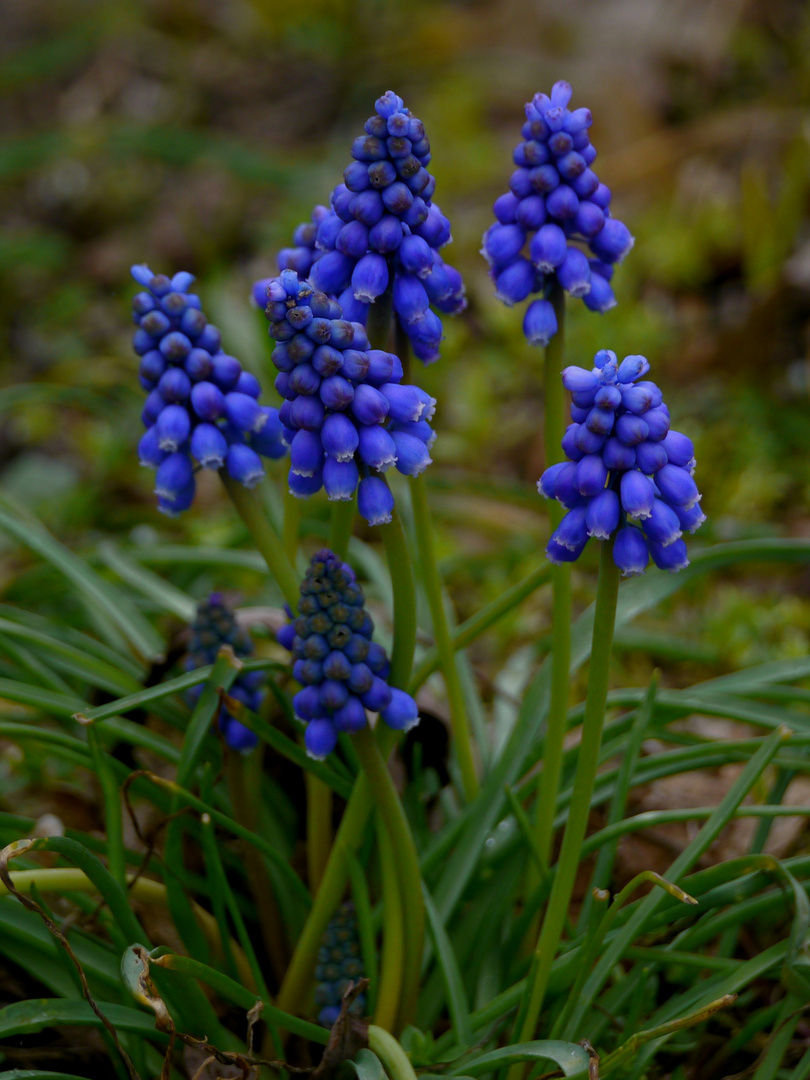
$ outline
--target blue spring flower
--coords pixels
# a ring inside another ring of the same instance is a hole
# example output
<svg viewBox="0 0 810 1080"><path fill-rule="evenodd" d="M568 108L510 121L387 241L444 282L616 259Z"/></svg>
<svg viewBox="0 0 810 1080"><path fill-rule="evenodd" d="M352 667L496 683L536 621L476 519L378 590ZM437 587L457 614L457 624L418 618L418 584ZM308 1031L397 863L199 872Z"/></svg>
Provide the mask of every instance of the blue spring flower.
<svg viewBox="0 0 810 1080"><path fill-rule="evenodd" d="M497 221L484 233L482 253L488 261L498 297L510 306L536 293L546 294L554 276L570 295L581 298L590 311L605 312L617 304L610 284L614 265L622 260L635 242L624 224L610 215L611 193L591 167L597 155L588 133L593 119L587 108L568 109L572 91L568 82L556 82L549 96L539 93L525 106L526 120L522 129L523 141L514 149L513 160L517 168L510 178L509 191L496 199L493 210ZM523 324L526 337L531 343L546 346L557 331L556 315L546 295L529 303Z"/></svg>
<svg viewBox="0 0 810 1080"><path fill-rule="evenodd" d="M418 475L431 461L429 450L435 436L428 422L433 415L436 400L416 386L401 384L403 365L393 353L370 349L364 326L344 318L340 304L288 269L278 278L266 280L260 299L270 324L269 333L278 342L271 357L279 372L274 385L284 400L278 415L290 447L289 489L294 496L307 497L324 488L330 500L350 500L357 490L359 511L371 526L390 522L395 501L380 475L393 465L404 475Z"/></svg>
<svg viewBox="0 0 810 1080"><path fill-rule="evenodd" d="M265 475L260 456L279 458L287 452L277 409L259 405L260 387L254 376L243 370L239 360L222 352L220 331L204 317L198 295L187 292L195 278L183 271L170 278L154 274L147 265L132 266L132 276L145 289L133 298L134 350L140 357L139 382L148 395L141 417L147 430L138 444L141 464L156 469L156 491L159 509L172 516L190 508L195 492L193 457L203 469L226 469L230 477L251 488Z"/></svg>
<svg viewBox="0 0 810 1080"><path fill-rule="evenodd" d="M369 306L392 286L394 311L418 358L427 364L438 359L443 323L430 306L443 314L455 314L467 307L461 274L443 260L438 251L452 239L449 221L432 200L436 180L428 171L430 148L423 125L391 90L375 102L375 114L365 123L365 133L354 141L351 151L354 161L344 170L344 181L332 192L330 209L317 205L310 222L299 225L293 236L293 246L278 253L279 270L292 269L302 278L310 277L315 288L340 302L345 318L365 324ZM257 282L253 295L263 308L264 282Z"/></svg>
<svg viewBox="0 0 810 1080"><path fill-rule="evenodd" d="M188 672L214 663L221 647L226 644L231 646L236 656L242 658L252 655L253 644L248 633L238 625L233 612L228 606L220 593L214 592L199 604L192 625L188 652L184 665ZM228 693L252 711L258 711L264 696L263 684L266 680L263 672L239 673ZM253 750L259 739L252 731L222 708L217 719L218 726L226 742L232 749L243 752ZM194 704L204 689L200 684L187 692L189 703Z"/></svg>
<svg viewBox="0 0 810 1080"><path fill-rule="evenodd" d="M292 698L296 716L306 724L305 742L308 755L321 761L335 748L339 733L359 731L367 725L367 711L379 713L383 721L394 730L407 730L418 723L418 709L412 697L403 691L389 686L387 680L390 667L384 648L372 640L373 622L364 607L364 596L351 568L328 549L322 549L313 556L301 586L297 616L278 632L278 641L294 655L293 675L303 688Z"/></svg>
<svg viewBox="0 0 810 1080"><path fill-rule="evenodd" d="M343 995L350 983L355 983L365 975L361 954L360 940L354 903L350 899L341 904L322 937L317 959L315 999L320 1008L317 1021L326 1027L332 1027L340 1014ZM350 1011L358 1016L362 1015L366 1004L365 995L360 992L351 1004Z"/></svg>
<svg viewBox="0 0 810 1080"><path fill-rule="evenodd" d="M551 537L545 553L554 563L575 562L591 537L605 540L615 535L613 558L625 576L643 573L651 557L657 567L675 572L689 565L683 532L694 532L705 520L693 475L695 467L694 448L690 438L670 429L670 415L657 385L643 379L651 366L643 356L630 355L619 364L614 352L602 350L596 354L592 371L570 366L562 372L563 384L572 394L571 423L561 441L568 460L547 468L537 485L540 493L561 502L568 511Z"/></svg>

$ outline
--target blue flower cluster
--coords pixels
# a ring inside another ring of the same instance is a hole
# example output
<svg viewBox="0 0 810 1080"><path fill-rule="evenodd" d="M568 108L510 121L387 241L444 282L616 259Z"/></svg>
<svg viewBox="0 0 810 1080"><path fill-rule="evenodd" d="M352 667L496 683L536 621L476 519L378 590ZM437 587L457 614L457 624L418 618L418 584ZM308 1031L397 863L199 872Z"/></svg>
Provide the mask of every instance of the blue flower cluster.
<svg viewBox="0 0 810 1080"><path fill-rule="evenodd" d="M350 900L343 902L323 934L317 960L315 999L320 1008L317 1020L325 1027L332 1027L340 1014L343 994L350 984L364 977L365 973L361 957L361 949L354 903ZM360 992L351 1004L349 1011L361 1016L366 1006L365 995Z"/></svg>
<svg viewBox="0 0 810 1080"><path fill-rule="evenodd" d="M389 663L384 648L372 640L373 622L364 607L364 596L351 568L328 549L322 549L313 556L301 586L297 617L278 632L278 641L294 655L293 675L303 688L292 698L296 716L306 723L305 744L310 757L321 760L335 748L339 732L356 732L367 725L366 710L380 714L383 721L393 730L408 730L418 722L418 710L414 700L407 692L388 686Z"/></svg>
<svg viewBox="0 0 810 1080"><path fill-rule="evenodd" d="M284 400L278 414L291 449L290 490L294 496L307 497L324 488L330 500L350 500L357 489L359 511L371 526L390 522L395 500L384 480L370 471L383 472L393 464L404 475L418 475L431 461L429 449L436 437L428 422L433 415L436 400L416 386L401 384L404 369L395 354L370 348L364 326L343 318L340 305L289 269L255 290L255 300L263 307L270 322L270 335L278 342L271 357L279 372L274 385Z"/></svg>
<svg viewBox="0 0 810 1080"><path fill-rule="evenodd" d="M569 461L549 466L538 483L540 493L561 503L569 510L548 542L547 555L554 564L576 561L590 537L607 540L615 533L613 559L625 576L644 573L650 557L658 568L676 572L688 566L687 550L681 533L695 531L705 520L693 475L695 464L693 443L686 435L670 430L670 415L657 385L642 378L651 366L642 355L629 355L619 364L614 352L603 349L595 355L593 371L568 366L562 373L563 384L572 393L571 423L561 442Z"/></svg>
<svg viewBox="0 0 810 1080"><path fill-rule="evenodd" d="M450 223L432 200L436 180L428 171L430 149L423 125L391 90L375 102L375 114L365 123L365 133L355 140L350 151L354 160L344 171L344 181L331 194L331 209L317 205L310 222L298 226L293 237L294 246L279 252L279 269L293 269L302 277L309 277L316 288L340 302L346 318L365 324L369 307L392 286L394 310L418 358L427 364L438 359L443 323L432 307L445 314L456 314L467 306L460 272L444 262L438 250L451 240Z"/></svg>
<svg viewBox="0 0 810 1080"><path fill-rule="evenodd" d="M253 375L242 370L241 362L222 351L220 331L205 319L198 296L187 291L195 278L184 271L171 278L153 273L147 265L136 265L131 270L133 278L146 289L133 298L134 350L140 357L140 384L148 394L141 418L147 430L139 442L140 464L157 469L155 491L161 511L173 516L189 508L196 492L192 456L206 469L226 469L230 476L250 488L265 474L259 454L276 459L287 453L277 409L259 405L260 385Z"/></svg>
<svg viewBox="0 0 810 1080"><path fill-rule="evenodd" d="M489 262L498 297L511 306L533 293L545 291L554 277L570 295L582 298L588 309L603 313L617 303L610 284L614 264L620 262L634 244L625 224L610 216L611 193L591 167L597 154L587 134L593 120L588 108L567 109L573 91L567 81L555 83L550 96L538 93L526 107L526 120L522 129L523 139L512 155L517 168L509 180L510 191L497 198L493 208L497 221L484 235L482 252ZM556 315L547 297L531 302L524 317L524 333L532 344L546 345L557 331ZM523 253L529 236L528 259Z"/></svg>
<svg viewBox="0 0 810 1080"><path fill-rule="evenodd" d="M217 591L199 603L195 618L191 625L191 638L184 666L187 672L215 663L220 647L230 645L237 657L243 658L252 654L253 644L248 633L239 626L232 611ZM264 697L262 687L266 675L260 671L238 674L229 691L230 695L254 712L258 710ZM253 732L222 708L216 721L226 742L232 749L247 752L256 746L258 739ZM192 706L203 692L203 685L197 685L186 693Z"/></svg>

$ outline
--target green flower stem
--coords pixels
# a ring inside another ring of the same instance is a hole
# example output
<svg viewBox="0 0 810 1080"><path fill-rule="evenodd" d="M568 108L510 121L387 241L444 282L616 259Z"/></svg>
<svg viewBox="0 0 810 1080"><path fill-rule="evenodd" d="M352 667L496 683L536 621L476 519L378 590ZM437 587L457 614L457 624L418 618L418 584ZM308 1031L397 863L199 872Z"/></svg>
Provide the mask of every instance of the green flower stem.
<svg viewBox="0 0 810 1080"><path fill-rule="evenodd" d="M301 514L301 501L287 490L284 495L283 549L290 563L294 569L298 548L300 522Z"/></svg>
<svg viewBox="0 0 810 1080"><path fill-rule="evenodd" d="M416 587L411 559L403 526L398 511L394 507L391 524L381 527L381 538L383 542L390 572L394 602L394 636L391 659L391 668L388 680L391 685L403 689L407 687L410 679L416 640L417 626Z"/></svg>
<svg viewBox="0 0 810 1080"><path fill-rule="evenodd" d="M571 621L570 565L551 567L552 594L552 643L550 695L542 770L538 775L536 825L538 849L547 864L551 855L555 804L560 780L570 687ZM555 277L550 298L557 316L558 330L546 349L544 368L544 432L545 464L547 468L565 458L561 446L565 425L566 396L560 375L565 363L564 325L565 313L565 294ZM563 514L563 509L557 501L550 500L549 511L552 529L556 528Z"/></svg>
<svg viewBox="0 0 810 1080"><path fill-rule="evenodd" d="M377 839L379 848L384 918L384 931L377 1002L374 1013L375 1024L387 1031L393 1030L396 1025L404 974L405 940L403 900L392 839L378 811L377 818Z"/></svg>
<svg viewBox="0 0 810 1080"><path fill-rule="evenodd" d="M437 567L433 529L424 475L412 477L411 487L415 529L419 559L431 614L435 640L447 692L451 723L466 800L471 801L478 795L479 787L472 750L464 695L455 659L455 654L443 602L442 585Z"/></svg>
<svg viewBox="0 0 810 1080"><path fill-rule="evenodd" d="M349 873L349 856L355 854L361 844L373 803L367 777L362 773L356 781L333 844L325 870L312 906L288 967L277 998L277 1006L284 1011L294 1014L305 1011L321 938L342 899Z"/></svg>
<svg viewBox="0 0 810 1080"><path fill-rule="evenodd" d="M451 644L454 651L463 649L476 640L501 618L515 608L525 599L550 580L551 565L545 560L541 565L465 621L450 631ZM408 689L411 694L415 694L433 672L439 669L440 663L438 648L434 647L427 650L414 670Z"/></svg>
<svg viewBox="0 0 810 1080"><path fill-rule="evenodd" d="M352 533L356 507L354 495L350 500L340 501L332 503L329 546L333 552L341 558L345 559L348 546Z"/></svg>
<svg viewBox="0 0 810 1080"><path fill-rule="evenodd" d="M391 1080L417 1080L415 1072L408 1057L400 1044L386 1031L375 1025L370 1025L368 1029L369 1048L377 1055Z"/></svg>
<svg viewBox="0 0 810 1080"><path fill-rule="evenodd" d="M292 1014L305 1008L321 937L341 900L349 874L349 856L355 854L361 844L373 802L368 778L364 770L357 778L337 833L321 883L279 992L278 1006ZM416 596L412 565L401 521L395 509L391 524L382 528L381 533L390 568L394 598L394 636L389 683L399 688L406 688L410 676L416 637ZM375 734L381 760L386 762L396 735L383 724L378 724ZM407 959L417 970L421 962L421 948L417 957ZM409 970L409 985L413 978Z"/></svg>
<svg viewBox="0 0 810 1080"><path fill-rule="evenodd" d="M619 576L619 571L612 558L613 540L602 543L594 617L592 647L582 734L569 814L549 901L515 1027L515 1042L531 1041L543 1007L553 961L556 955L573 889L586 830L599 759L607 698ZM509 1080L518 1080L524 1073L524 1066L512 1066Z"/></svg>
<svg viewBox="0 0 810 1080"><path fill-rule="evenodd" d="M283 925L275 895L275 890L260 853L253 844L243 844L242 856L251 892L256 906L262 937L276 982L280 982L287 965L288 950L283 931ZM228 788L235 820L251 833L258 833L260 828L261 784L263 772L262 746L247 755L232 751L227 753L226 770Z"/></svg>
<svg viewBox="0 0 810 1080"><path fill-rule="evenodd" d="M401 1003L398 1016L398 1029L404 1028L411 1020L417 1003L424 938L425 914L418 857L409 825L378 743L370 729L366 728L356 734L354 742L376 806L383 821L393 849L403 907L403 925L405 936L405 957Z"/></svg>
<svg viewBox="0 0 810 1080"><path fill-rule="evenodd" d="M328 861L332 838L332 817L333 801L331 788L307 770L305 774L307 806L307 860L308 880L310 891L314 894L319 887Z"/></svg>
<svg viewBox="0 0 810 1080"><path fill-rule="evenodd" d="M287 603L295 610L299 600L299 585L296 573L283 547L280 539L264 513L254 490L250 490L228 476L224 470L219 470L222 482L238 513L247 528L256 547L265 560Z"/></svg>

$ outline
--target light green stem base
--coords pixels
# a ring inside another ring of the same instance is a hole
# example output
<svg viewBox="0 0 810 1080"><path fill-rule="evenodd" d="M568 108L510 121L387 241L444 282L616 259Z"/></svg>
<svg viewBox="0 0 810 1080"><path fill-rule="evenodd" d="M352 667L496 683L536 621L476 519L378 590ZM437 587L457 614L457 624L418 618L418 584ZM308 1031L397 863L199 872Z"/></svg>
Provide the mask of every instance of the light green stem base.
<svg viewBox="0 0 810 1080"><path fill-rule="evenodd" d="M437 566L432 523L424 475L412 477L411 486L415 531L424 584L430 609L435 640L447 692L451 723L466 799L471 802L478 794L479 786L472 750L464 696L455 658L455 652L443 604L442 585Z"/></svg>

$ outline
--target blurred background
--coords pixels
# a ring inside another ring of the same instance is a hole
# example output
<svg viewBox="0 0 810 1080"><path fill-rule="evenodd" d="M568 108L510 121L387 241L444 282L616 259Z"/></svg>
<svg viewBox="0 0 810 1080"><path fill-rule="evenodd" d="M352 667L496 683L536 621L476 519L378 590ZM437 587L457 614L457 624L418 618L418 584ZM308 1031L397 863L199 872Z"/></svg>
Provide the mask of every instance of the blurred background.
<svg viewBox="0 0 810 1080"><path fill-rule="evenodd" d="M439 400L432 484L447 580L461 618L537 563L546 538L546 517L534 485L542 469L541 354L521 337L521 313L496 302L479 249L494 198L505 189L527 99L562 77L574 84L573 105L592 108L598 174L614 191L614 209L638 240L614 279L619 306L603 317L570 303L569 361L586 364L598 347L647 354L679 428L695 435L708 524L692 543L810 532L810 116L810 8L797 0L314 0L306 4L229 0L5 0L0 55L0 216L0 468L2 487L39 515L70 546L89 553L105 534L144 553L155 543L238 543L242 533L214 480L203 485L193 512L174 522L156 513L149 475L135 461L141 401L129 339L130 263L146 261L158 272L194 271L205 308L222 329L225 344L273 390L270 351L261 316L246 303L252 280L275 271L275 252L340 179L351 143L381 92L394 88L426 126L432 145L437 201L452 222L454 242L443 254L465 274L470 309L445 323L444 356L418 378ZM637 626L648 652L636 657L631 632L620 635L621 677L641 681L663 657L671 680L688 679L693 664L727 667L807 653L810 635L810 575L796 569L747 569L696 586ZM508 694L518 690L548 630L548 599L541 593L475 648L479 671ZM0 589L5 600L46 610L61 602L56 576L4 537L0 539ZM223 582L210 569L184 565L170 572L194 595ZM229 570L227 582L257 603L267 585L261 576ZM581 604L592 596L593 551L577 569ZM327 520L320 497L305 507L316 529ZM285 468L278 462L273 474L281 490Z"/></svg>

